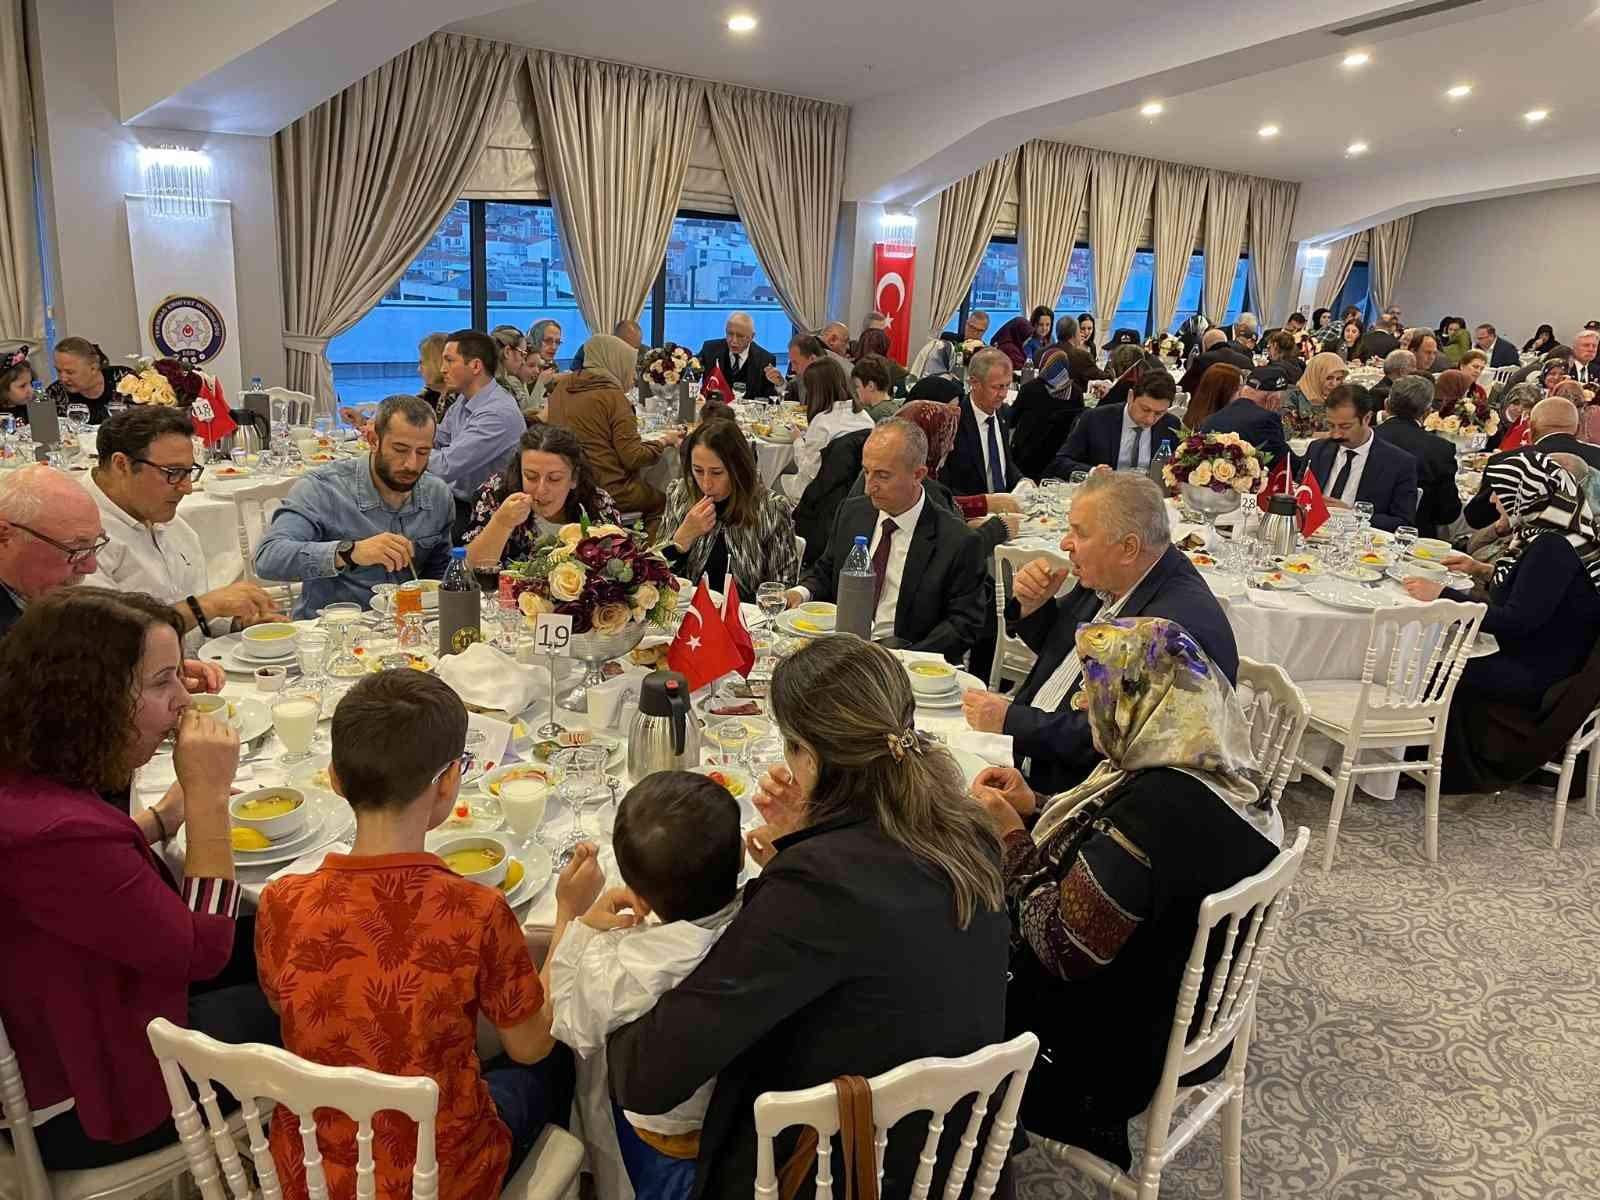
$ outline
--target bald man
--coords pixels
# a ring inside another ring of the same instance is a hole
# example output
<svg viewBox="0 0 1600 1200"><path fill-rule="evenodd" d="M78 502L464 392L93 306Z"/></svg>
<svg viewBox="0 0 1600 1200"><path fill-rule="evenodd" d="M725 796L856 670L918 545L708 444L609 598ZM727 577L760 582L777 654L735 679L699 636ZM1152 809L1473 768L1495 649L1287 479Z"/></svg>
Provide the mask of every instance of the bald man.
<svg viewBox="0 0 1600 1200"><path fill-rule="evenodd" d="M1535 404L1528 415L1530 444L1515 450L1499 452L1488 460L1491 466L1515 456L1537 452L1547 454L1561 453L1575 455L1593 467L1600 468L1600 447L1579 440L1576 435L1579 425L1579 413L1573 402L1561 397L1550 397ZM1474 529L1482 529L1496 521L1499 515L1492 502L1486 481L1464 510L1466 521Z"/></svg>
<svg viewBox="0 0 1600 1200"><path fill-rule="evenodd" d="M754 321L748 313L736 311L730 314L725 324L725 338L708 340L701 348L699 359L704 373L709 374L715 365L730 385L744 384L746 398L765 398L775 395L777 390L767 377L767 368L777 365L774 355L754 341Z"/></svg>
<svg viewBox="0 0 1600 1200"><path fill-rule="evenodd" d="M1221 328L1213 327L1204 333L1201 341L1202 353L1197 356L1178 384L1179 389L1193 395L1206 371L1213 365L1225 363L1235 367L1247 374L1254 369L1254 361L1250 354L1241 351L1228 344L1227 336Z"/></svg>

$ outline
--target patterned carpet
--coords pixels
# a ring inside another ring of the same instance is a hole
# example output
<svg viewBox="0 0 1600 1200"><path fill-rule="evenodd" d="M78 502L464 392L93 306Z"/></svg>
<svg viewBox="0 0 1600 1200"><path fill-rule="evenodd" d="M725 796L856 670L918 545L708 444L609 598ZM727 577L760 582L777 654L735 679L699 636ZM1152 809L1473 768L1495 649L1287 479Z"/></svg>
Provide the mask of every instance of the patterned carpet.
<svg viewBox="0 0 1600 1200"><path fill-rule="evenodd" d="M1284 799L1285 824L1310 826L1313 835L1273 964L1266 969L1248 1070L1243 1159L1245 1197L1372 1200L1376 1198L1594 1200L1600 1188L1600 826L1576 799L1569 807L1563 849L1549 849L1553 790L1530 788L1501 796L1445 798L1440 809L1440 863L1430 868L1421 854L1421 792L1405 790L1391 803L1364 797L1347 810L1334 871L1324 876L1319 864L1328 808L1327 790L1300 783ZM1160 1195L1183 1199L1221 1196L1219 1128L1215 1122L1167 1168ZM1040 1146L1018 1158L1018 1196L1025 1200L1091 1197L1097 1193ZM1132 1131L1136 1157L1143 1131Z"/></svg>

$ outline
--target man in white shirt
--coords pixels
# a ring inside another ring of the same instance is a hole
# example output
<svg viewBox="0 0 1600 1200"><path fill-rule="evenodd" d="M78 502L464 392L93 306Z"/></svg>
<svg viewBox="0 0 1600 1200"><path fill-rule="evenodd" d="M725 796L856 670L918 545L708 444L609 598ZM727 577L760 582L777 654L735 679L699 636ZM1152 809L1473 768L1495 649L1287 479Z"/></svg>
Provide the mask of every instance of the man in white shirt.
<svg viewBox="0 0 1600 1200"><path fill-rule="evenodd" d="M1012 381L1012 362L1000 349L986 348L975 353L968 364L968 395L960 401L960 419L953 448L940 470L939 481L959 496L1012 492L1023 478L1011 455L1011 410L1005 403Z"/></svg>
<svg viewBox="0 0 1600 1200"><path fill-rule="evenodd" d="M99 510L84 488L68 475L44 464L34 464L0 474L0 635L4 634L32 601L58 588L76 585L97 570L97 553L107 544Z"/></svg>
<svg viewBox="0 0 1600 1200"><path fill-rule="evenodd" d="M285 620L259 585L243 581L212 589L199 536L176 512L180 501L189 494L203 468L193 463L193 422L177 408L133 404L101 425L96 440L98 464L87 480L87 489L99 509L109 543L97 554L97 570L86 582L120 591L144 592L173 607L185 629L184 648L194 651L208 632L215 634L258 623Z"/></svg>
<svg viewBox="0 0 1600 1200"><path fill-rule="evenodd" d="M1600 385L1600 363L1595 362L1597 353L1600 349L1600 332L1586 329L1573 336L1572 355L1568 373L1569 377L1575 379L1587 389L1593 389Z"/></svg>

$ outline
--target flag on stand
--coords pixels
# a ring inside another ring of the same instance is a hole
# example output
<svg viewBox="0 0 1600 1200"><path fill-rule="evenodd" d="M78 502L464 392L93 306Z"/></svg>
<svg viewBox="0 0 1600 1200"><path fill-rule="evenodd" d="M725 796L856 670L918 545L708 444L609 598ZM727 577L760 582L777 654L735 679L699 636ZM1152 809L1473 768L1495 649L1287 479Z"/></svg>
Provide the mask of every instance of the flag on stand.
<svg viewBox="0 0 1600 1200"><path fill-rule="evenodd" d="M756 661L752 640L743 620L736 579L731 573L726 576L726 592L723 611L723 621L735 648L741 657L737 670L741 676L748 676Z"/></svg>
<svg viewBox="0 0 1600 1200"><path fill-rule="evenodd" d="M1309 537L1329 519L1330 513L1318 482L1308 465L1295 491L1296 500L1301 510L1301 531L1303 536Z"/></svg>
<svg viewBox="0 0 1600 1200"><path fill-rule="evenodd" d="M215 376L202 375L203 383L200 393L191 404L189 414L196 428L196 432L208 446L215 445L238 427L233 420L219 380Z"/></svg>
<svg viewBox="0 0 1600 1200"><path fill-rule="evenodd" d="M740 667L741 654L713 602L703 577L668 651L667 660L669 668L685 676L690 691L694 692Z"/></svg>
<svg viewBox="0 0 1600 1200"><path fill-rule="evenodd" d="M1257 497L1258 504L1264 513L1268 500L1273 496L1289 492L1289 468L1287 456L1270 468L1266 476L1263 488Z"/></svg>
<svg viewBox="0 0 1600 1200"><path fill-rule="evenodd" d="M701 387L701 396L705 399L716 399L731 406L735 398L731 388L720 370L720 365L714 363L710 372L704 377Z"/></svg>

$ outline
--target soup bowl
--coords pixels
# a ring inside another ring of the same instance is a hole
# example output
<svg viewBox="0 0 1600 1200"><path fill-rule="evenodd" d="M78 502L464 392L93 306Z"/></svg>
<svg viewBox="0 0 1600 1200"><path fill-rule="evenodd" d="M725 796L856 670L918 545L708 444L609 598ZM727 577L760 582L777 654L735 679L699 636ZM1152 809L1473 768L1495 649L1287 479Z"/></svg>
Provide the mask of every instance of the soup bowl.
<svg viewBox="0 0 1600 1200"><path fill-rule="evenodd" d="M308 816L304 794L296 789L287 787L273 787L255 790L233 798L229 807L232 823L237 826L254 830L271 840L280 840L298 833L305 825Z"/></svg>
<svg viewBox="0 0 1600 1200"><path fill-rule="evenodd" d="M499 838L484 836L462 836L442 842L432 851L452 870L466 879L498 889L504 882L509 866L510 854L508 845Z"/></svg>

